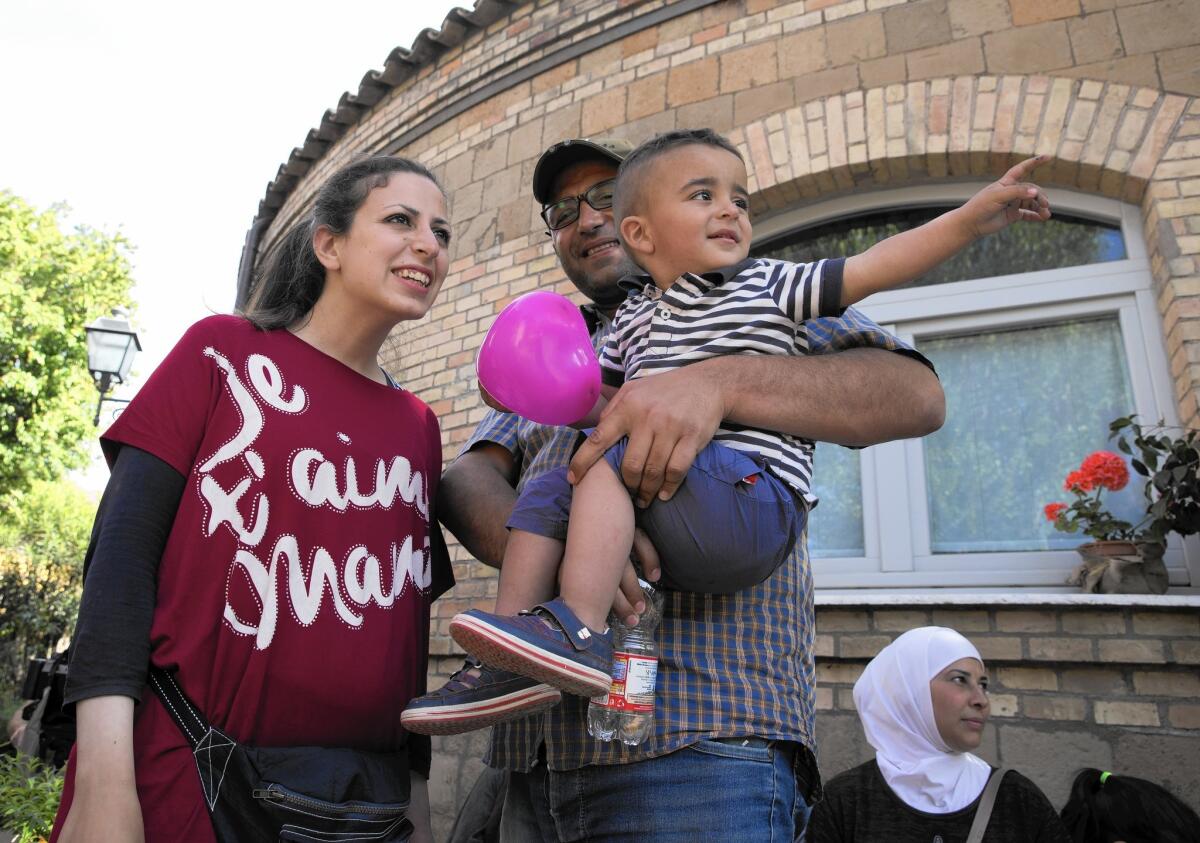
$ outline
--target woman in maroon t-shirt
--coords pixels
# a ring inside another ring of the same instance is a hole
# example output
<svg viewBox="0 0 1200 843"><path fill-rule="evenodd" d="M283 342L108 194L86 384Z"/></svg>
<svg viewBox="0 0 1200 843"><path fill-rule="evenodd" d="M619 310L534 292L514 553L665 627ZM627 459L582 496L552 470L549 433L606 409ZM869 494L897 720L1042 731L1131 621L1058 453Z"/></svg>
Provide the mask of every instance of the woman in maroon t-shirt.
<svg viewBox="0 0 1200 843"><path fill-rule="evenodd" d="M382 344L397 323L426 315L447 273L449 233L443 192L426 168L404 159L380 156L355 162L332 176L316 197L313 215L292 228L272 255L244 316L213 316L193 325L101 440L113 471L89 552L89 575L72 657L67 701L77 702L78 740L70 764L54 839L67 843L82 840L210 841L214 839L191 749L155 694L144 692L146 660L171 671L210 723L240 741L259 746L331 746L411 753L413 840L430 840L427 787L428 761L399 724L406 701L424 692L430 603L440 586L432 552L440 540L431 510L441 469L440 432L431 409L390 380L376 362ZM145 576L130 561L149 544L155 548ZM128 474L131 459L152 467L147 474ZM165 472L168 502L154 492ZM144 595L145 613L128 609ZM114 661L113 650L134 654Z"/></svg>

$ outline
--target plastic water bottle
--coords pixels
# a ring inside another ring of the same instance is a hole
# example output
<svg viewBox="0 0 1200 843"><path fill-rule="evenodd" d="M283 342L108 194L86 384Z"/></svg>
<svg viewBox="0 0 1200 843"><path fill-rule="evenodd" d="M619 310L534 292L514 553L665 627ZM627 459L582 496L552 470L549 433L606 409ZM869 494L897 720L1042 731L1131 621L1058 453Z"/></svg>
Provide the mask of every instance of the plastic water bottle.
<svg viewBox="0 0 1200 843"><path fill-rule="evenodd" d="M588 722L589 733L598 740L607 741L618 739L631 747L643 743L653 731L655 692L658 662L658 653L655 635L661 616L663 601L662 594L644 581L640 583L645 593L647 607L636 626L628 627L615 618L609 618L614 631L614 652L612 682L609 693L592 699L589 705Z"/></svg>
<svg viewBox="0 0 1200 843"><path fill-rule="evenodd" d="M616 651L622 647L626 630L625 626L615 614L610 614L608 621L613 636L614 658L612 684L608 692L591 698L588 709L587 724L589 734L598 740L606 742L613 740L617 733L620 723L620 703L623 698L625 674L623 662L618 667L618 661L615 657Z"/></svg>
<svg viewBox="0 0 1200 843"><path fill-rule="evenodd" d="M663 595L646 582L641 582L645 594L647 607L636 626L626 629L620 653L623 657L625 674L624 691L617 736L625 745L636 746L646 741L654 731L655 690L658 666L657 629L662 616Z"/></svg>

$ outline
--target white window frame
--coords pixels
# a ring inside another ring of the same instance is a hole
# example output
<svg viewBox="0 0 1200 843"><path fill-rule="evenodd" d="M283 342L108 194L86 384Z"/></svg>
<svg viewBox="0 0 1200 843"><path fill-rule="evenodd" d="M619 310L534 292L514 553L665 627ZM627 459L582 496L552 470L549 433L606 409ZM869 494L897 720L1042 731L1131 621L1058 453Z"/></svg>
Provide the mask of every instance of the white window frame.
<svg viewBox="0 0 1200 843"><path fill-rule="evenodd" d="M1179 424L1140 213L1136 207L1101 197L1053 188L1049 193L1053 210L1120 226L1127 254L1124 260L898 290L873 296L857 308L892 333L919 346L922 338L1057 322L1068 318L1115 315L1119 322L1135 409L1142 420ZM821 589L912 588L986 589L1019 587L1047 591L1068 590L1062 580L1080 559L1073 550L963 554L931 553L922 439L883 443L860 452L864 556L813 559L815 584ZM986 183L961 181L845 196L801 208L789 209L755 222L755 242L762 243L785 233L848 217L890 210L962 203ZM1166 560L1173 586L1200 585L1200 540L1195 536L1184 542L1175 537L1169 542ZM896 478L904 478L908 495L895 495Z"/></svg>

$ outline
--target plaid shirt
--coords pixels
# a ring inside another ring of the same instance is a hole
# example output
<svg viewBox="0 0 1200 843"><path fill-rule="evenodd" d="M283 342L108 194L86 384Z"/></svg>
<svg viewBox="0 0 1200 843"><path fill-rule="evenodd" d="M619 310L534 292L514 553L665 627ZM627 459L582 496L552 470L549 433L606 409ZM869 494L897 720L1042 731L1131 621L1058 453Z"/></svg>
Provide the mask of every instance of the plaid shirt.
<svg viewBox="0 0 1200 843"><path fill-rule="evenodd" d="M813 588L805 535L801 537L790 557L763 584L733 594L719 595L666 591L663 622L657 636L660 651L654 735L639 747L628 747L619 742L599 742L588 735L586 727L587 699L565 694L561 705L546 714L495 726L485 763L497 768L527 771L537 762L539 744L545 740L547 762L553 770L569 770L592 765L628 763L668 753L706 738L747 736L799 742L814 749L815 667L812 651L814 631ZM580 434L571 428L547 427L516 416L491 411L462 449L463 454L484 441L498 444L511 451L519 466L518 493L530 478L569 462ZM810 354L823 354L856 347L878 347L902 353L927 363L921 355L851 308L841 317L807 321ZM612 325L590 307L583 312L593 329L593 345L599 349Z"/></svg>

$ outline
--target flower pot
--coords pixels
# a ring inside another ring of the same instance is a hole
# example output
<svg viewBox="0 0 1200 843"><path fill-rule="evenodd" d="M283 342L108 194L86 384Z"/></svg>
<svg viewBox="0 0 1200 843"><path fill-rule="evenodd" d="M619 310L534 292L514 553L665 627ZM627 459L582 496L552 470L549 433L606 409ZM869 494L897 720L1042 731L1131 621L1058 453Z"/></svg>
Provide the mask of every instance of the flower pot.
<svg viewBox="0 0 1200 843"><path fill-rule="evenodd" d="M1075 549L1083 558L1087 559L1121 557L1127 558L1140 559L1140 555L1137 547L1133 542L1116 540L1102 540L1090 542L1079 546Z"/></svg>
<svg viewBox="0 0 1200 843"><path fill-rule="evenodd" d="M1160 554L1146 555L1134 542L1107 540L1088 543L1075 548L1083 560L1067 580L1068 584L1080 585L1083 591L1095 593L1139 594L1162 594L1167 590L1168 576Z"/></svg>

